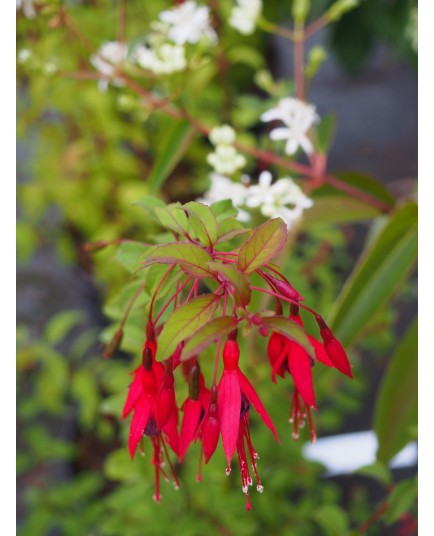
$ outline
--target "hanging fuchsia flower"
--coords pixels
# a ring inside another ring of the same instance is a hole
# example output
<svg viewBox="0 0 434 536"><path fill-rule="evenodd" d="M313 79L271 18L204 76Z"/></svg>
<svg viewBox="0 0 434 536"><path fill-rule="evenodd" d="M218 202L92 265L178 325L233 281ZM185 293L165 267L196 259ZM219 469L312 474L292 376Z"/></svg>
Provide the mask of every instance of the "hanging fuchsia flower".
<svg viewBox="0 0 434 536"><path fill-rule="evenodd" d="M210 395L209 391L205 386L205 381L198 364L195 362L190 364L190 369L188 373L189 385L189 395L182 407L184 414L182 422L180 435L179 462L183 459L191 442L196 438L198 429L202 419L209 405Z"/></svg>
<svg viewBox="0 0 434 536"><path fill-rule="evenodd" d="M153 454L152 463L155 468L155 492L154 497L157 502L161 499L159 486L161 473L166 480L168 477L163 468L165 455L168 459L165 441L167 441L174 452L178 454L179 442L177 427L178 423L177 410L172 412L164 425L160 428L157 423L157 396L164 377L164 367L155 361L156 344L152 341L145 343L142 363L134 372L134 379L130 386L127 398L122 413L124 419L133 411L133 415L130 425L128 445L131 458L134 459L138 444L144 436L150 437L153 447ZM176 486L178 486L178 481L169 460L168 460Z"/></svg>
<svg viewBox="0 0 434 536"><path fill-rule="evenodd" d="M233 251L224 252L215 247L220 225L209 207L192 202L184 206L174 206L165 214L177 241L154 246L146 256L143 267L168 263L168 269L159 282L149 304L142 363L135 371L122 414L124 419L132 413L128 444L132 459L142 438L149 437L153 446L152 462L155 468L155 500L160 500L160 478L169 479L163 466L167 462L177 487L178 482L168 454L168 445L182 464L191 444L199 440L201 444L198 481L201 477L202 459L207 465L215 452L221 435L229 476L233 455L237 454L243 491L246 495L246 508L251 509L249 489L255 479L258 492L264 491L257 467L258 456L251 440L249 415L252 406L279 443L276 429L255 388L240 369L240 350L237 340L238 327L244 323L247 332L257 330L262 337L270 336L267 349L272 381L289 373L294 383L290 419L293 423L293 439L299 438L299 430L308 422L312 442L315 438L311 410L317 408L313 383L312 368L316 361L352 376L351 367L344 349L320 316L312 309L303 304L303 297L271 261L286 241L287 228L281 219L270 220L253 231L241 247ZM211 389L207 390L205 378L199 365L200 354L215 342L217 346ZM179 430L176 394L179 364L188 385L188 396L182 406L182 422ZM313 315L319 326L322 343L306 333L299 312L300 307ZM253 311L253 292L260 292L275 298L275 314L268 309ZM222 225L222 241L240 230ZM216 290L199 294L201 278L207 279L207 286ZM166 284L176 289L170 297L158 295ZM252 275L266 283L267 288L253 286ZM311 355L306 347L307 339L315 352ZM217 381L222 359L223 372ZM119 344L122 338L118 336L114 343ZM122 333L122 325L117 333Z"/></svg>
<svg viewBox="0 0 434 536"><path fill-rule="evenodd" d="M229 472L230 470L230 462L236 449L240 424L241 404L243 396L250 402L266 425L272 432L278 442L280 442L276 430L272 421L255 390L249 381L238 367L240 352L237 341L232 338L228 338L223 349L223 357L224 369L219 385L219 397L218 402L220 426L224 451L225 451Z"/></svg>

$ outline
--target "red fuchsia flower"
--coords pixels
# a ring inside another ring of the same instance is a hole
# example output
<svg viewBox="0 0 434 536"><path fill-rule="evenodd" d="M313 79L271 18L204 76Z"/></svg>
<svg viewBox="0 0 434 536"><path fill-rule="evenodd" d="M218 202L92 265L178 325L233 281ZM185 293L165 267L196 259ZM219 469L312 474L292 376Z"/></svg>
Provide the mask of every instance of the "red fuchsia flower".
<svg viewBox="0 0 434 536"><path fill-rule="evenodd" d="M267 351L269 360L272 367L271 379L276 384L276 374L283 378L286 372L290 373L294 383L294 392L291 409L290 420L294 425L293 438L299 439L299 428L303 427L307 418L309 422L311 441L316 440L311 413L311 409L317 409L313 384L312 369L315 362L308 354L304 348L296 342L278 333L273 333L270 338ZM328 356L323 345L312 336L307 335L314 349L316 359L327 366L334 367L333 363ZM290 320L303 327L303 323L297 306L291 306Z"/></svg>
<svg viewBox="0 0 434 536"><path fill-rule="evenodd" d="M210 397L210 392L205 386L205 381L200 369L199 365L196 360L190 360L193 362L184 364L185 368L189 368L188 374L189 394L182 407L184 414L181 426L179 448L179 461L181 462L185 455L191 442L196 439L198 430L201 422L209 405Z"/></svg>
<svg viewBox="0 0 434 536"><path fill-rule="evenodd" d="M233 455L237 447L240 425L243 416L242 411L242 401L243 397L253 406L263 421L273 434L278 442L280 441L273 423L254 388L238 367L240 351L238 344L235 339L236 335L228 337L223 350L223 356L224 370L218 387L219 391L218 403L220 427L223 445L228 465L227 470L228 475L230 471L230 463Z"/></svg>
<svg viewBox="0 0 434 536"><path fill-rule="evenodd" d="M259 476L257 468L257 460L259 457L253 446L250 435L249 420L249 413L250 405L246 397L242 395L241 411L240 416L240 424L238 432L237 442L236 446L239 465L242 483L242 490L246 495L246 509L251 511L251 505L248 491L253 482L251 477L247 455L248 453L257 484L256 488L258 492L262 493L264 489Z"/></svg>
<svg viewBox="0 0 434 536"><path fill-rule="evenodd" d="M154 499L158 502L161 497L159 489L160 474L168 481L169 477L163 469L165 457L168 461L176 487L178 487L178 482L169 458L165 441L167 441L174 452L178 454L179 442L177 427L178 422L177 410L172 412L164 426L160 428L157 423L157 396L165 374L163 364L155 362L156 344L153 340L145 342L143 353L142 363L134 372L134 378L129 390L122 414L122 418L126 418L133 411L133 416L131 421L128 445L131 458L134 459L138 444L144 436L150 436L153 447L153 454L152 463L155 468L155 490Z"/></svg>
<svg viewBox="0 0 434 536"><path fill-rule="evenodd" d="M353 378L351 367L348 357L341 343L334 335L321 316L317 315L315 318L320 328L320 335L323 340L325 351L335 367L341 372L351 378Z"/></svg>

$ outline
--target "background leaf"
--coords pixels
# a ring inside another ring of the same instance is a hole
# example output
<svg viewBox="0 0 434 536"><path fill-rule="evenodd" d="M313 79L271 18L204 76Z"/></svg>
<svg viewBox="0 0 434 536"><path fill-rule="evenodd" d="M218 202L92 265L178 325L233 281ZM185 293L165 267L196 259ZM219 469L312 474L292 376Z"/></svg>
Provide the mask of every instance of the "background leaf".
<svg viewBox="0 0 434 536"><path fill-rule="evenodd" d="M368 245L353 272L348 279L331 312L330 321L333 330L344 346L351 344L368 324L370 320L375 314L387 301L400 285L416 262L417 252L417 206L412 202L403 206L391 215L387 223L380 232Z"/></svg>
<svg viewBox="0 0 434 536"><path fill-rule="evenodd" d="M157 193L186 151L195 133L195 129L186 121L176 121L168 131L165 137L160 144L160 149L157 154L155 162L151 172L148 178L149 188L152 193Z"/></svg>
<svg viewBox="0 0 434 536"><path fill-rule="evenodd" d="M417 372L417 339L418 335L417 328L418 324L416 318L410 327L391 360L385 374L376 401L374 419L374 429L380 442L376 457L383 462L387 462L405 446L412 438L411 426L417 423L417 387L418 383Z"/></svg>

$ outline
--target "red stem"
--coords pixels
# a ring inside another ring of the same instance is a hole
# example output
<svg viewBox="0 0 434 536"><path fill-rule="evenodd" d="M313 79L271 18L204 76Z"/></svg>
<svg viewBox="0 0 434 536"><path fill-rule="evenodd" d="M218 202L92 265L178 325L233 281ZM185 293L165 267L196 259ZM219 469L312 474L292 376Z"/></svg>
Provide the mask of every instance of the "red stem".
<svg viewBox="0 0 434 536"><path fill-rule="evenodd" d="M156 325L160 319L162 315L168 307L170 304L176 297L185 287L190 281L191 281L192 277L188 277L186 280L179 288L160 311L156 318L154 322L154 325Z"/></svg>

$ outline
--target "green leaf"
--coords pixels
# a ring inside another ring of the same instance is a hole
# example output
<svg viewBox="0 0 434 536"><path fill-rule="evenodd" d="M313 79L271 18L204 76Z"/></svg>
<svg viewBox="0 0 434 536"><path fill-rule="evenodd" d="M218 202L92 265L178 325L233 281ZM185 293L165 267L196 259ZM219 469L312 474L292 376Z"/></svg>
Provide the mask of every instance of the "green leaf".
<svg viewBox="0 0 434 536"><path fill-rule="evenodd" d="M374 429L378 437L379 443L377 458L386 463L405 446L413 438L412 429L417 422L417 393L418 377L417 354L417 319L415 319L397 349L390 362L380 387L376 402L374 418Z"/></svg>
<svg viewBox="0 0 434 536"><path fill-rule="evenodd" d="M283 247L287 239L287 229L285 224L281 218L276 218L266 222L255 229L253 233L241 248L239 253L238 268L243 272L249 273L254 271L270 261Z"/></svg>
<svg viewBox="0 0 434 536"><path fill-rule="evenodd" d="M336 195L331 196L322 196L314 200L314 205L305 212L304 219L304 228L308 229L329 224L338 224L361 221L375 218L381 214L379 210L363 202L351 197Z"/></svg>
<svg viewBox="0 0 434 536"><path fill-rule="evenodd" d="M324 530L327 536L344 536L348 529L348 518L345 512L340 507L330 504L317 507L312 515L312 517Z"/></svg>
<svg viewBox="0 0 434 536"><path fill-rule="evenodd" d="M378 461L374 463L363 467L357 470L356 473L365 476L373 478L379 482L386 486L390 485L392 481L392 475L390 470L387 465Z"/></svg>
<svg viewBox="0 0 434 536"><path fill-rule="evenodd" d="M219 222L226 218L232 217L236 217L238 212L236 208L233 205L232 201L229 199L226 199L211 203L210 208L214 214L218 222Z"/></svg>
<svg viewBox="0 0 434 536"><path fill-rule="evenodd" d="M176 242L154 247L142 260L142 266L149 266L155 264L180 264L183 270L187 273L195 277L204 278L213 276L212 272L208 265L209 262L212 262L212 257L202 248L191 243L183 242Z"/></svg>
<svg viewBox="0 0 434 536"><path fill-rule="evenodd" d="M116 252L116 258L120 264L126 268L130 272L134 272L139 266L139 262L144 253L150 249L150 247L139 242L126 242L121 244L118 248Z"/></svg>
<svg viewBox="0 0 434 536"><path fill-rule="evenodd" d="M175 310L168 318L158 339L158 347L156 359L161 361L172 355L179 343L192 336L205 324L212 318L220 302L220 297L210 294L206 294L192 300Z"/></svg>
<svg viewBox="0 0 434 536"><path fill-rule="evenodd" d="M208 206L197 202L190 202L182 206L190 217L189 221L196 236L200 242L207 246L211 246L216 242L218 235L218 230L217 221L213 212Z"/></svg>
<svg viewBox="0 0 434 536"><path fill-rule="evenodd" d="M384 202L392 207L396 204L396 200L386 187L377 178L355 171L337 173L336 177L349 185L356 187L363 192L368 194Z"/></svg>
<svg viewBox="0 0 434 536"><path fill-rule="evenodd" d="M232 63L241 63L252 67L255 71L262 67L264 63L264 59L261 53L257 49L257 48L244 45L239 45L232 48L227 51L227 59Z"/></svg>
<svg viewBox="0 0 434 536"><path fill-rule="evenodd" d="M238 306L246 306L249 304L251 297L251 290L249 281L245 274L241 272L232 266L214 262L209 264L210 267L222 277L222 279L227 281L232 285L234 292L234 297L235 301Z"/></svg>
<svg viewBox="0 0 434 536"><path fill-rule="evenodd" d="M250 232L250 230L243 227L243 225L234 218L227 218L218 223L218 236L217 243L223 243L233 238Z"/></svg>
<svg viewBox="0 0 434 536"><path fill-rule="evenodd" d="M157 198L153 196L148 196L148 195L140 198L137 202L133 203L133 205L137 205L143 208L147 211L149 211L152 215L154 207L164 207L166 206L164 202L158 198Z"/></svg>
<svg viewBox="0 0 434 536"><path fill-rule="evenodd" d="M403 206L391 215L387 223L379 233L370 242L352 273L348 279L332 310L330 322L336 335L341 341L344 346L350 345L369 323L379 309L383 306L405 278L414 265L417 257L417 206L412 202Z"/></svg>
<svg viewBox="0 0 434 536"><path fill-rule="evenodd" d="M54 345L57 344L63 340L70 330L79 324L83 323L84 319L84 315L82 311L74 310L68 310L59 313L50 319L45 329L44 337L46 341Z"/></svg>
<svg viewBox="0 0 434 536"><path fill-rule="evenodd" d="M406 480L398 484L391 493L388 499L388 504L389 506L383 517L384 522L388 525L390 525L398 521L401 516L411 508L417 497L418 493L417 477Z"/></svg>
<svg viewBox="0 0 434 536"><path fill-rule="evenodd" d="M261 318L262 324L264 325L272 331L277 332L287 337L301 345L311 357L315 359L315 352L307 336L302 327L295 322L288 318L283 316L279 316L265 316Z"/></svg>
<svg viewBox="0 0 434 536"><path fill-rule="evenodd" d="M163 207L154 207L154 212L162 226L179 234L185 235L188 231L188 220L186 215L180 203L173 203Z"/></svg>
<svg viewBox="0 0 434 536"><path fill-rule="evenodd" d="M195 132L194 127L186 121L176 121L172 128L168 130L167 134L161 142L160 147L154 165L148 178L149 186L151 193L157 193L177 164L185 153L188 147L191 142Z"/></svg>
<svg viewBox="0 0 434 536"><path fill-rule="evenodd" d="M181 359L186 360L196 355L198 355L206 348L221 337L224 337L238 327L238 321L234 317L228 316L223 316L218 318L214 319L207 323L199 330L187 340L182 352Z"/></svg>

